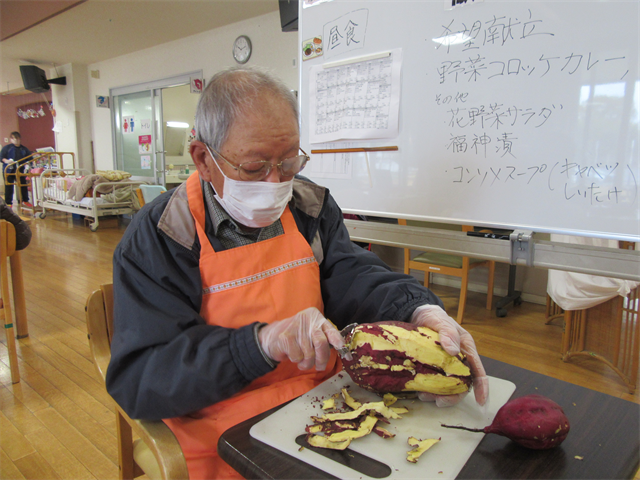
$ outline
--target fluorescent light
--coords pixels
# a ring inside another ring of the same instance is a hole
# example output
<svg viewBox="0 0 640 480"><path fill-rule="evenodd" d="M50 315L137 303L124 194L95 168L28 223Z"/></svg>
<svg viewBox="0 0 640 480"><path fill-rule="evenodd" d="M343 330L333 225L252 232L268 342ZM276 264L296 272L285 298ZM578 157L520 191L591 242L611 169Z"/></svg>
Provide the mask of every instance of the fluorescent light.
<svg viewBox="0 0 640 480"><path fill-rule="evenodd" d="M189 124L185 122L181 122L169 121L166 123L167 127L180 128L188 128L189 126Z"/></svg>

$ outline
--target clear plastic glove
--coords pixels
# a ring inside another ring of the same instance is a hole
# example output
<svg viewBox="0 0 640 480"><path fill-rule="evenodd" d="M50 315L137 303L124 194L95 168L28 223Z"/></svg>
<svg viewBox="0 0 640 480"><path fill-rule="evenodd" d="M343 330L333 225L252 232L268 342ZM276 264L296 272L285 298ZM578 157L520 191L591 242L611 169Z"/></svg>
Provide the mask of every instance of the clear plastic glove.
<svg viewBox="0 0 640 480"><path fill-rule="evenodd" d="M307 370L315 366L316 371L323 371L326 367L330 357L330 345L336 348L344 347L345 342L340 333L322 314L317 308L312 307L298 313L292 317L267 325L260 329L258 336L261 347L267 356L276 361L282 361L286 359L298 364L299 370Z"/></svg>
<svg viewBox="0 0 640 480"><path fill-rule="evenodd" d="M478 353L472 336L442 309L436 305L424 305L416 309L412 316L411 323L429 328L439 333L440 337L440 342L445 351L451 355L456 355L461 352L468 358L473 378L473 386L476 402L481 406L485 405L488 398L489 390L488 379ZM451 406L457 404L466 396L468 392L462 394L441 396L422 392L417 396L423 401L435 401L437 406L442 407Z"/></svg>

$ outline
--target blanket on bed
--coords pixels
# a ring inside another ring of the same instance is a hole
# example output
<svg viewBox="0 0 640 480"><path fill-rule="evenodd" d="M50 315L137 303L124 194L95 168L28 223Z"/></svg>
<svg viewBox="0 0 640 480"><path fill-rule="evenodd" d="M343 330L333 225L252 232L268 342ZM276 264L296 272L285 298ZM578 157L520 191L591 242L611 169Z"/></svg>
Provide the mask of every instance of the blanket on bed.
<svg viewBox="0 0 640 480"><path fill-rule="evenodd" d="M80 178L73 183L70 187L67 194L67 198L79 202L87 193L92 188L96 189L96 193L105 194L113 191L113 186L109 185L98 187L102 183L125 180L131 176L131 174L126 174L129 176L120 175L115 177L110 173L116 173L120 171L100 171L97 173Z"/></svg>

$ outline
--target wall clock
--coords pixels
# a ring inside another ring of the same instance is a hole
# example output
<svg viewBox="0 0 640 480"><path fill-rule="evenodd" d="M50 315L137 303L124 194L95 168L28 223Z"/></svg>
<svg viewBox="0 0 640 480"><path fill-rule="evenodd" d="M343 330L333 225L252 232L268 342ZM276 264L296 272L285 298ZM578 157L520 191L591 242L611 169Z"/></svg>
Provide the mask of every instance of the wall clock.
<svg viewBox="0 0 640 480"><path fill-rule="evenodd" d="M249 59L251 55L252 51L252 46L249 37L245 35L241 35L234 41L233 48L233 56L236 61L240 64L245 64Z"/></svg>

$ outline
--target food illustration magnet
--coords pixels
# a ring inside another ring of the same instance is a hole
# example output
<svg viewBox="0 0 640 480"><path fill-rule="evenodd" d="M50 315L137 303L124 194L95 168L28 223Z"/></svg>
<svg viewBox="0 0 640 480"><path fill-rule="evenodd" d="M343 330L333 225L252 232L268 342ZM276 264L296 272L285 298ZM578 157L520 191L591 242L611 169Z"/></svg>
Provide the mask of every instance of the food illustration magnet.
<svg viewBox="0 0 640 480"><path fill-rule="evenodd" d="M305 60L319 56L323 55L323 44L321 36L317 36L310 39L306 40L302 42L302 59Z"/></svg>

